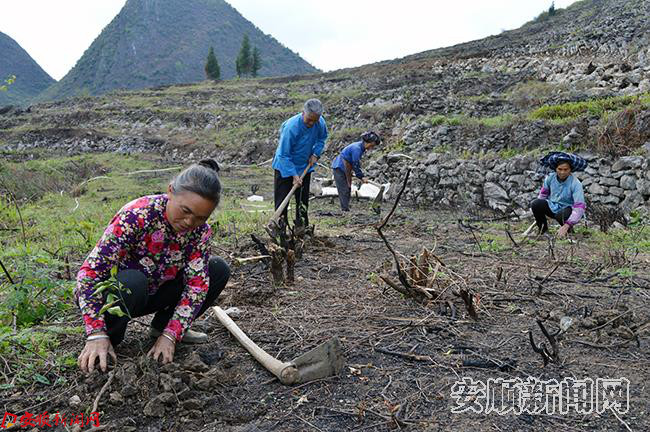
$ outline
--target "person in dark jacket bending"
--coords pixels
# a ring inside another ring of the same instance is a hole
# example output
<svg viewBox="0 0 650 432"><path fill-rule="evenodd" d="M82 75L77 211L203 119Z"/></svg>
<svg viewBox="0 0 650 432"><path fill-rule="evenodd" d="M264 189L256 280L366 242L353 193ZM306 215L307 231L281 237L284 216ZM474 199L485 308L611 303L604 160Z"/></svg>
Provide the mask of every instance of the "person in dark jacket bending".
<svg viewBox="0 0 650 432"><path fill-rule="evenodd" d="M351 193L352 171L363 183L367 183L361 168L361 159L366 150L370 150L381 142L379 135L372 131L368 131L363 134L360 141L350 144L344 148L338 156L334 160L332 165L335 183L337 188L342 211L350 211L349 204Z"/></svg>

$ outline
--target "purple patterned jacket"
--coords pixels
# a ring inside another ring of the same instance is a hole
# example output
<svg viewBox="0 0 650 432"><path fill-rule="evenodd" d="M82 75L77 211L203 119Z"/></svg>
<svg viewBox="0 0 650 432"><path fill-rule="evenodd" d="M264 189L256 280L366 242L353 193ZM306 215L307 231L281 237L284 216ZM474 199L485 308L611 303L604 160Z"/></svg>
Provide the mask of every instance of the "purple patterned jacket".
<svg viewBox="0 0 650 432"><path fill-rule="evenodd" d="M164 331L179 341L197 315L205 299L209 285L208 263L210 255L211 229L206 223L190 232L176 233L168 222L165 212L168 199L166 194L141 197L127 204L115 215L95 247L88 256L79 271L77 277L77 284L74 294L82 313L87 335L97 331L106 331L105 319L98 313L105 303L101 295L93 296L95 284L110 278L111 269L116 265L119 270L134 269L141 271L147 277L149 294L154 294L164 282L175 279L179 275L183 277L185 288L171 318Z"/></svg>

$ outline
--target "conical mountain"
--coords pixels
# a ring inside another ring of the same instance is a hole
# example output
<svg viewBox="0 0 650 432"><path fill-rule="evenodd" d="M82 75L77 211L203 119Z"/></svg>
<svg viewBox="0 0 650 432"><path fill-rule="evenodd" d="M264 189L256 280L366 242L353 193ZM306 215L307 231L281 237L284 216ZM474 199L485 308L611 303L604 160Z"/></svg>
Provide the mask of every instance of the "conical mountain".
<svg viewBox="0 0 650 432"><path fill-rule="evenodd" d="M24 104L32 97L38 94L55 82L32 58L17 42L7 35L0 31L0 84L4 84L5 80L12 75L16 77L15 82L10 86L6 92L0 90L0 106L12 104Z"/></svg>
<svg viewBox="0 0 650 432"><path fill-rule="evenodd" d="M194 82L205 80L204 65L211 45L214 50L221 69L221 78L227 79L235 76L235 61L245 34L249 36L251 45L257 47L261 53L262 65L259 76L272 76L310 73L318 71L298 55L282 45L272 37L263 33L223 0L128 0L120 12L95 40L70 72L61 80L41 95L40 99L51 99L82 94L100 94L116 88L136 89L161 85Z"/></svg>

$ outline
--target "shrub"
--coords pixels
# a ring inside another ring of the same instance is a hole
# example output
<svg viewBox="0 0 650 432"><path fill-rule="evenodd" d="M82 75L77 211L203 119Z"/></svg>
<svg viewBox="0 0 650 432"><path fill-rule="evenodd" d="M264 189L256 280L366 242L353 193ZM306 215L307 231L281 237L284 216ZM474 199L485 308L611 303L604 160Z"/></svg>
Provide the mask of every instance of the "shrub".
<svg viewBox="0 0 650 432"><path fill-rule="evenodd" d="M650 113L644 111L639 102L618 112L603 116L598 127L598 134L596 144L596 150L614 157L616 157L628 154L641 147L650 137L650 132L646 127Z"/></svg>
<svg viewBox="0 0 650 432"><path fill-rule="evenodd" d="M519 108L526 109L534 107L538 107L542 105L551 98L553 94L563 89L565 86L534 80L518 83L510 92L507 97L509 101Z"/></svg>
<svg viewBox="0 0 650 432"><path fill-rule="evenodd" d="M379 122L387 118L395 118L404 111L403 105L398 103L386 103L388 104L374 105L366 105L362 106L360 110L360 114L361 118L372 120Z"/></svg>

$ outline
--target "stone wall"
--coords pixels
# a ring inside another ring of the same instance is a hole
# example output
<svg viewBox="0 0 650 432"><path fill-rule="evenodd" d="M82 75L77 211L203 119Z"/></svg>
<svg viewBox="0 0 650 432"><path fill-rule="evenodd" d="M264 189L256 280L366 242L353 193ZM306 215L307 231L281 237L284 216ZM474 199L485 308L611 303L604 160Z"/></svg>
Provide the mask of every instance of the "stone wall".
<svg viewBox="0 0 650 432"><path fill-rule="evenodd" d="M536 156L517 156L507 160L496 159L463 160L437 153L431 153L426 160L416 161L403 157L390 155L368 167L369 175L383 181L389 180L394 186L391 191L392 198L400 187L408 167L412 168L411 178L404 197L407 201L426 206L439 205L448 206L457 205L484 206L503 211L512 209L521 214L525 213L531 200L536 198L547 171L541 170ZM587 170L575 174L583 184L586 198L589 202L624 208L626 212L641 207L650 208L650 157L628 156L613 160L593 155L582 155L589 163Z"/></svg>

